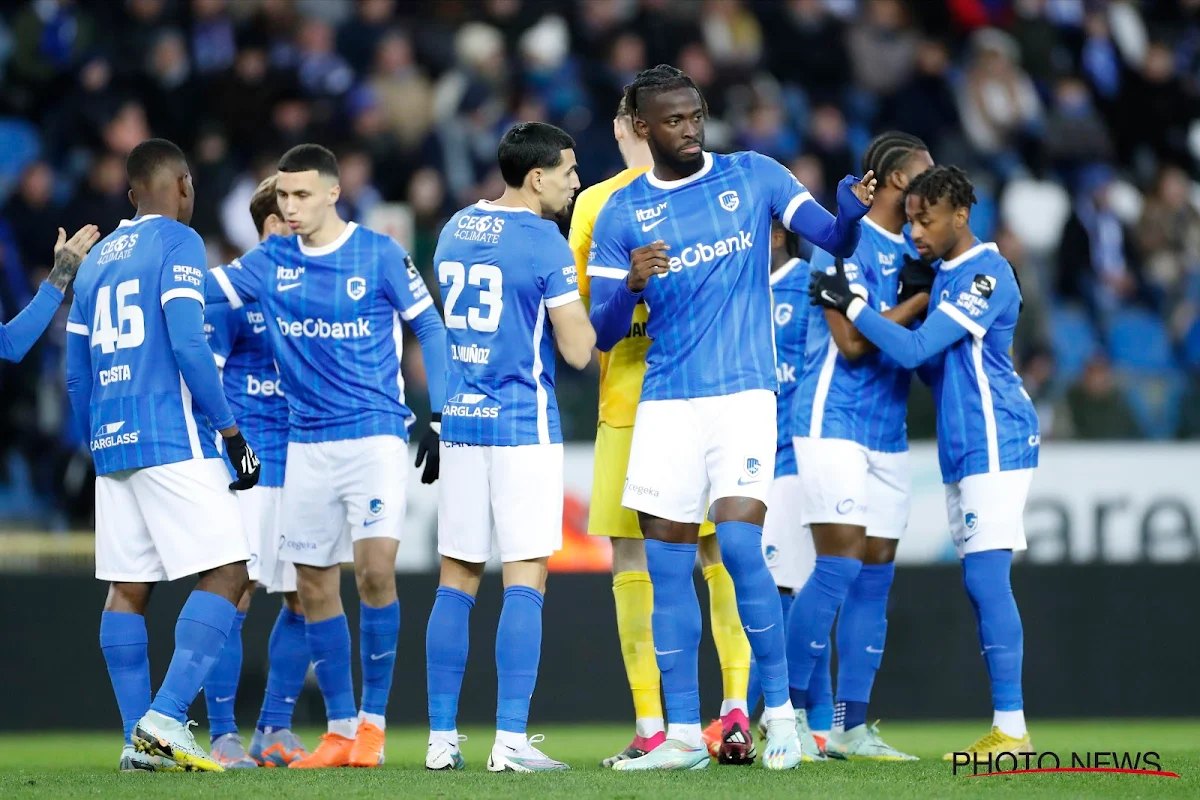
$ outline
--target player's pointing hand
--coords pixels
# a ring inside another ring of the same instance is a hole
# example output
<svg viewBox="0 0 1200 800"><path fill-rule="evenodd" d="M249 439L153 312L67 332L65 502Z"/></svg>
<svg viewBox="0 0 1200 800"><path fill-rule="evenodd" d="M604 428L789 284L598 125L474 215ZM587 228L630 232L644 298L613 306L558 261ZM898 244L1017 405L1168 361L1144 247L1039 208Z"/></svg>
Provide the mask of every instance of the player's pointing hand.
<svg viewBox="0 0 1200 800"><path fill-rule="evenodd" d="M868 206L872 205L877 182L873 170L868 170L859 183L853 187L853 192L860 202Z"/></svg>
<svg viewBox="0 0 1200 800"><path fill-rule="evenodd" d="M630 270L627 279L628 288L634 292L640 292L645 288L651 276L666 273L669 269L667 252L671 248L660 239L647 245L634 249L631 254Z"/></svg>

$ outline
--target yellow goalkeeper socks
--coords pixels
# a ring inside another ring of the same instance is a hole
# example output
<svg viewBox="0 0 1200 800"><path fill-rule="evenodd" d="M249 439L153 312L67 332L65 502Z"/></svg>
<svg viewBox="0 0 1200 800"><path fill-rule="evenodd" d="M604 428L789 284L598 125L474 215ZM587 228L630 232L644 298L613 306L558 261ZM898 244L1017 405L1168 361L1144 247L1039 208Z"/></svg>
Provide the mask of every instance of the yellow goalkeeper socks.
<svg viewBox="0 0 1200 800"><path fill-rule="evenodd" d="M703 567L703 574L709 589L712 632L721 665L724 696L722 716L733 707L745 708L750 665L751 650L740 620L733 581L724 564L716 563Z"/></svg>
<svg viewBox="0 0 1200 800"><path fill-rule="evenodd" d="M660 677L655 655L652 625L653 589L649 573L644 571L624 571L614 575L613 585L618 631L625 666L639 725L639 735L650 736L656 731L645 733L641 730L645 723L661 725L664 714L661 700Z"/></svg>

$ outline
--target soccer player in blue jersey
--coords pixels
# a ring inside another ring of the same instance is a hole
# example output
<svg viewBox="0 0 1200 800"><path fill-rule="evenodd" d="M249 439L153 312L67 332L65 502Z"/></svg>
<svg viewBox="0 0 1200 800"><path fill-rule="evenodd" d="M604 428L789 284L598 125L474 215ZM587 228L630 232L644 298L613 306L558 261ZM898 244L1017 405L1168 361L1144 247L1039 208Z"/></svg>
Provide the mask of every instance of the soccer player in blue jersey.
<svg viewBox="0 0 1200 800"><path fill-rule="evenodd" d="M340 194L338 163L331 152L317 144L292 147L280 160L276 179L279 205L294 238L273 236L226 268L213 268L207 286L209 300L226 299L234 309L258 301L289 403L289 439L283 497L281 560L296 564L298 590L305 614L308 649L326 705L329 729L311 755L291 762L289 768L372 767L383 763L387 706L395 660L400 617L395 578L395 562L405 514L408 430L414 416L405 403L401 369L402 319L415 331L423 350L432 408L441 409L445 399L445 329L423 280L406 251L390 237L340 219L334 207ZM361 605L360 650L363 684L360 713L352 691L350 631L340 598L340 563L353 561ZM438 411L418 451L418 467L427 456L422 480L428 484L438 478Z"/></svg>
<svg viewBox="0 0 1200 800"><path fill-rule="evenodd" d="M710 760L701 740L697 665L701 617L693 581L698 527L710 496L721 556L735 584L740 618L757 660L765 698L768 735L763 762L769 770L797 767L802 757L788 694L781 604L762 553L761 536L776 447L775 392L778 386L773 348L769 282L771 219L840 255L851 255L858 239L857 219L868 211L874 187L872 176L843 179L838 190L839 216L832 216L776 161L752 152L721 156L704 151L705 102L690 78L664 64L640 73L625 92L637 133L649 141L655 168L612 195L596 222L588 273L592 278L592 316L601 350L610 348L628 332L633 308L640 297L650 306L650 346L622 503L638 511L654 593L653 629L668 719L667 742L642 757L616 764L622 770L703 768Z"/></svg>
<svg viewBox="0 0 1200 800"><path fill-rule="evenodd" d="M204 685L213 757L226 768L251 768L261 765L284 767L308 754L298 736L290 730L293 709L304 682L309 663L303 612L297 592L295 565L279 561L280 526L288 431L288 405L267 335L267 323L260 305L252 302L235 311L227 302L207 306L205 329L224 384L225 392L243 431L254 441L263 468L258 486L237 495L251 548L248 570L251 584L241 599L226 646ZM248 753L238 734L234 706L242 665L241 629L256 585L271 593L283 592L283 602L268 644L269 667L265 697ZM275 175L259 183L248 208L262 241L272 235L291 235L277 203Z"/></svg>
<svg viewBox="0 0 1200 800"><path fill-rule="evenodd" d="M65 290L75 277L84 258L99 238L98 228L93 225L85 225L68 240L63 229L59 228L57 241L54 248L54 263L52 269L29 304L7 324L0 324L0 359L17 362L25 356L51 322L63 299Z"/></svg>
<svg viewBox="0 0 1200 800"><path fill-rule="evenodd" d="M870 692L885 649L887 599L893 579L896 547L908 523L911 482L905 424L910 372L882 354L836 311L810 314L805 358L795 409L796 457L799 464L802 519L811 529L817 557L813 575L800 592L788 622L788 662L793 704L803 709L813 668L828 655L829 636L837 616L838 677L836 725L825 746L831 757L880 760L908 760L913 758L887 745L866 718ZM910 278L901 292L902 269L916 254L904 235L904 194L912 179L933 165L926 145L915 137L895 131L877 135L863 155L863 168L873 170L881 181L872 209L861 222L862 234L854 254L844 260L819 249L813 252L812 269L832 272L840 264L852 287L868 304L903 326L925 314L933 271L917 260L928 281L920 286ZM798 711L802 745L816 749L807 719Z"/></svg>
<svg viewBox="0 0 1200 800"><path fill-rule="evenodd" d="M496 202L480 201L457 212L442 230L434 257L451 351L441 440L443 477L439 485L438 549L441 556L440 584L428 623L426 645L430 735L425 764L429 770L462 770L456 723L458 700L467 659L469 618L495 535L503 570L504 594L494 649L498 679L497 732L487 765L489 771L539 772L568 769L533 746L541 737L526 737L526 725L540 658L543 604L548 559L562 545L563 441L555 395L554 342L569 365L581 370L590 363L596 336L578 292L575 259L556 222L567 219L578 186L573 138L552 125L530 121L513 126L500 141L497 160L507 188Z"/></svg>
<svg viewBox="0 0 1200 800"><path fill-rule="evenodd" d="M138 212L95 246L80 269L67 325L67 389L77 426L89 436L96 472L96 577L111 583L100 626L100 641L125 728L126 744L121 760L121 770L181 769L223 771L190 734L187 712L224 645L247 582L248 546L233 489L249 489L259 480L260 464L233 420L203 329L205 251L201 237L187 226L195 201L185 155L173 143L153 138L135 147L126 159L131 199ZM175 652L162 685L151 703L145 610L154 583L197 574L201 576L179 615L175 631ZM221 461L213 429L219 430L237 477L232 484Z"/></svg>
<svg viewBox="0 0 1200 800"><path fill-rule="evenodd" d="M808 263L800 258L798 237L776 221L772 224L771 273L770 280L775 338L776 370L780 388L777 397L777 434L774 478L770 488L762 537L764 557L778 590L785 621L793 604L794 594L801 589L812 572L815 560L811 534L801 521L802 494L793 441L795 395L804 360L808 310ZM832 724L833 708L829 667L829 651L826 647L823 661L814 670L814 687L807 697L807 706L796 707L797 718L806 709L818 730L827 733ZM748 704L753 711L761 695L761 685L755 663L752 667ZM805 760L822 760L823 735L816 748L804 749L805 739L800 740Z"/></svg>
<svg viewBox="0 0 1200 800"><path fill-rule="evenodd" d="M852 291L847 273L814 272L810 286L812 302L844 314L869 341L905 369L928 368L938 411L937 436L951 534L962 563L964 585L977 619L982 652L991 684L994 709L993 728L966 750L981 757L1007 752L1032 752L1024 715L1021 678L1024 631L1009 579L1013 552L1027 548L1022 515L1041 443L1037 415L1009 356L1021 304L1021 290L1013 270L993 244L977 241L968 224L975 191L965 173L957 167L936 166L910 181L904 206L917 252L928 262L940 261L931 292L931 310L919 328L911 331L884 316Z"/></svg>

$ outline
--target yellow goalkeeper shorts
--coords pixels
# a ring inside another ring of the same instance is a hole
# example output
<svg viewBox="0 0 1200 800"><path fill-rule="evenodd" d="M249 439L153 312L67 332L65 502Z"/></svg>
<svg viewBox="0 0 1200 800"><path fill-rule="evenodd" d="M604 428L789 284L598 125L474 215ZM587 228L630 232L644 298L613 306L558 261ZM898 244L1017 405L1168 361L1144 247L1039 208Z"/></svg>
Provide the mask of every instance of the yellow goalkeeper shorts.
<svg viewBox="0 0 1200 800"><path fill-rule="evenodd" d="M621 502L633 435L634 427L615 428L599 422L595 444L593 484L589 511L588 534L613 538L643 539L638 522L637 512L622 506ZM700 526L699 535L703 536L715 533L715 527L712 522L706 521Z"/></svg>

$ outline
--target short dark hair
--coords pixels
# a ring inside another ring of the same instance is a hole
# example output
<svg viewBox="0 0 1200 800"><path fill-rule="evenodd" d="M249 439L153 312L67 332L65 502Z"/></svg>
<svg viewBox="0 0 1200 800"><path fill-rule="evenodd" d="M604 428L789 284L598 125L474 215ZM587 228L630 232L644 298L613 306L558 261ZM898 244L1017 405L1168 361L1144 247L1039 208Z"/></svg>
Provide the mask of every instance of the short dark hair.
<svg viewBox="0 0 1200 800"><path fill-rule="evenodd" d="M887 175L903 167L914 154L929 149L919 137L899 131L891 130L880 134L872 139L862 157L862 173L873 170L877 180L882 184Z"/></svg>
<svg viewBox="0 0 1200 800"><path fill-rule="evenodd" d="M307 143L294 146L279 159L277 171L293 173L298 172L314 171L323 176L339 179L340 175L337 159L330 150L320 145L312 143Z"/></svg>
<svg viewBox="0 0 1200 800"><path fill-rule="evenodd" d="M126 161L127 180L131 185L139 183L143 184L151 180L160 169L173 165L180 165L186 168L186 157L179 147L166 139L152 138L137 145L128 155Z"/></svg>
<svg viewBox="0 0 1200 800"><path fill-rule="evenodd" d="M976 203L974 188L965 171L959 167L950 165L937 165L922 173L911 181L905 195L921 197L928 204L935 204L947 196L954 208L969 208Z"/></svg>
<svg viewBox="0 0 1200 800"><path fill-rule="evenodd" d="M575 148L575 142L571 136L561 129L551 124L538 122L523 122L515 125L504 134L498 146L498 161L502 176L508 186L519 187L523 185L526 176L533 168L552 169L562 164L562 150Z"/></svg>
<svg viewBox="0 0 1200 800"><path fill-rule="evenodd" d="M279 208L275 175L271 175L260 182L250 202L250 212L257 232L261 234L264 225L268 217L273 214L282 219L282 214Z"/></svg>
<svg viewBox="0 0 1200 800"><path fill-rule="evenodd" d="M707 118L708 108L705 98L695 83L687 74L675 67L665 64L661 64L642 71L624 88L624 103L629 114L634 117L638 116L641 109L640 101L650 96L683 88L689 88L695 91L699 97L704 114Z"/></svg>

